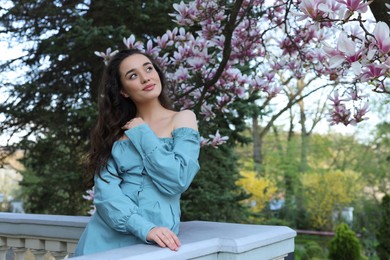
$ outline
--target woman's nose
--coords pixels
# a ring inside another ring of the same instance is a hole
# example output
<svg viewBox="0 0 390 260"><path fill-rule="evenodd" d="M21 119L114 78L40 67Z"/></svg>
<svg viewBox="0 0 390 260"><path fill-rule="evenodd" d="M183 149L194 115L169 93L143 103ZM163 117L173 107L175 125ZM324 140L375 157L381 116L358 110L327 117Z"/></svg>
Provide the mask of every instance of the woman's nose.
<svg viewBox="0 0 390 260"><path fill-rule="evenodd" d="M149 81L150 80L148 75L145 73L143 73L140 75L141 83L145 83Z"/></svg>

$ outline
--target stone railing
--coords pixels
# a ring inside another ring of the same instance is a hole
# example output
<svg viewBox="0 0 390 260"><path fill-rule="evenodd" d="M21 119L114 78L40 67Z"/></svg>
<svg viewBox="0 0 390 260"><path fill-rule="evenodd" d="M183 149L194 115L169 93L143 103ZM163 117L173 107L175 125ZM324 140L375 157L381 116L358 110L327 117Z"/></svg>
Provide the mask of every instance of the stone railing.
<svg viewBox="0 0 390 260"><path fill-rule="evenodd" d="M51 259L62 259L70 255L74 252L78 239L85 226L89 222L89 217L30 214L4 213L0 213L0 260L7 260L12 259L16 260L29 259L35 259L28 256L34 254L36 260Z"/></svg>
<svg viewBox="0 0 390 260"><path fill-rule="evenodd" d="M71 258L75 260L98 259L116 259L121 260L140 259L144 260L155 259L167 259L171 260L194 259L202 260L213 259L254 259L258 260L281 259L293 259L295 231L285 226L273 226L238 224L199 221L181 222L179 239L181 240L182 246L178 252L152 245L141 244L112 250L97 254ZM25 214L0 213L0 260L9 260L34 259L60 259L72 257L77 241L90 217Z"/></svg>

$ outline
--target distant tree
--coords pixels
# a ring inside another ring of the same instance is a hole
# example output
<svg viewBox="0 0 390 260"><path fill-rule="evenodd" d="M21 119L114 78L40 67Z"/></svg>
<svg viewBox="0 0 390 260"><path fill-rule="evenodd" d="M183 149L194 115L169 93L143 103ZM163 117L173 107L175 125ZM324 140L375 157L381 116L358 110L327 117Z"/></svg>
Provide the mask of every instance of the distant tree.
<svg viewBox="0 0 390 260"><path fill-rule="evenodd" d="M271 178L259 176L255 171L248 171L242 170L241 172L240 170L241 178L235 183L244 189L247 193L251 195L250 198L246 199L245 202L250 207L251 211L255 213L259 213L267 206L268 206L272 198L276 195L277 189L274 183Z"/></svg>
<svg viewBox="0 0 390 260"><path fill-rule="evenodd" d="M16 80L3 80L1 89L7 93L8 99L0 105L0 111L5 117L0 126L0 132L21 136L21 143L10 145L6 149L21 149L25 151L24 162L26 170L24 179L21 183L27 203L27 211L35 213L70 214L86 214L81 202L83 193L82 166L82 159L89 145L89 134L97 112L96 105L98 84L103 67L99 58L93 54L95 50L113 46L132 33L144 39L164 33L173 23L167 14L173 11L172 4L176 1L112 0L94 0L90 1L78 0L52 1L14 0L0 7L0 32L24 43L25 48L23 56L0 64L1 71L27 71Z"/></svg>
<svg viewBox="0 0 390 260"><path fill-rule="evenodd" d="M214 221L235 222L242 223L247 222L249 214L248 207L240 203L249 196L243 190L234 183L240 178L236 162L237 158L232 147L225 145L217 149L210 147L202 148L200 156L201 168L189 190L183 194L181 201L182 205L182 220L203 220Z"/></svg>
<svg viewBox="0 0 390 260"><path fill-rule="evenodd" d="M359 175L357 173L350 171L330 171L332 172L316 173L307 173L301 176L302 187L305 198L305 207L310 218L311 226L317 229L329 229L333 227L332 216L335 211L339 211L353 201L356 196L358 190L358 179Z"/></svg>

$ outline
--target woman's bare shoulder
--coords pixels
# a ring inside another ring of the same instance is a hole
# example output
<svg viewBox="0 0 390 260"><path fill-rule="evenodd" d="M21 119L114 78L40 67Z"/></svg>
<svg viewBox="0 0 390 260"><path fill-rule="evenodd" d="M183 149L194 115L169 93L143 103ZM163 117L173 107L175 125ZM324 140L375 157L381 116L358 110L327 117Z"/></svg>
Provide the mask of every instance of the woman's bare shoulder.
<svg viewBox="0 0 390 260"><path fill-rule="evenodd" d="M183 127L193 128L194 130L198 130L197 121L196 116L194 112L190 110L181 110L183 111L176 112L173 117L173 123L174 129L175 129Z"/></svg>

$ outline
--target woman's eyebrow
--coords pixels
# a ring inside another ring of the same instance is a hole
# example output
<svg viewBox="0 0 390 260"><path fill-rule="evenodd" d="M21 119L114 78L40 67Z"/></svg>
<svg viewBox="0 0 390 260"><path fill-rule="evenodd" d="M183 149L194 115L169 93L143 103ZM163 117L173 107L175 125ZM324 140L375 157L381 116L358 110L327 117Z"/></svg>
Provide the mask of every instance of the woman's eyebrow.
<svg viewBox="0 0 390 260"><path fill-rule="evenodd" d="M135 68L132 69L126 72L125 77L130 73L131 73L137 69ZM152 63L150 62L146 62L141 66L144 67L148 65L152 65Z"/></svg>

